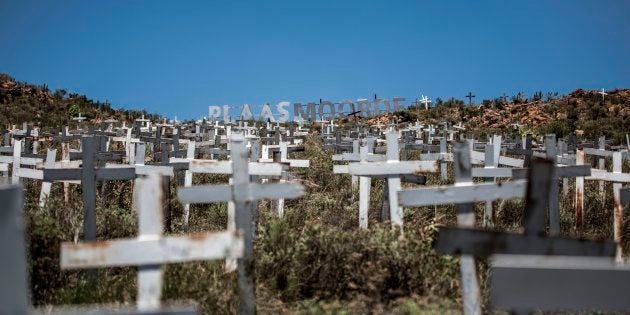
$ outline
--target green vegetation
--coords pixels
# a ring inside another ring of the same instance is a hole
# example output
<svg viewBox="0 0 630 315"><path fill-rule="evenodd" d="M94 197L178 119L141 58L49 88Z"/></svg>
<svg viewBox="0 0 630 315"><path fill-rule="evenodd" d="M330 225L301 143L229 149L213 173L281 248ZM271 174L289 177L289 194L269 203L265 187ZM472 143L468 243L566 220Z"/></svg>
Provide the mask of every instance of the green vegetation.
<svg viewBox="0 0 630 315"><path fill-rule="evenodd" d="M90 121L99 122L108 118L112 118L122 121L132 121L136 118L140 118L143 114L148 118L156 120L161 119L160 115L150 114L145 111L133 110L113 109L108 102L94 101L85 96L74 93L69 93L63 89L50 91L46 85L34 85L17 81L8 75L0 73L0 126L8 127L12 124L19 125L24 122L32 123L41 127L58 127L68 125L72 122L72 117L76 117L79 112Z"/></svg>
<svg viewBox="0 0 630 315"><path fill-rule="evenodd" d="M286 202L285 217L276 218L268 201L260 203L258 233L255 245L258 305L260 313L347 314L379 313L410 314L460 313L459 269L456 257L438 255L432 247L437 226L456 223L454 206L409 208L405 210L405 237L392 231L388 223L378 222L383 183L378 180L373 186L369 230L358 230L358 193L350 191L350 177L331 174L332 164L329 153L324 151L318 138L308 137L306 151L299 154L299 158L310 158L313 167L297 172L308 189L306 197ZM27 182L26 212L28 225L31 282L34 304L133 303L135 299L136 268L114 268L98 270L95 282L89 273L78 271L60 271L59 266L59 243L82 238L82 215L79 189L74 189L67 207L59 200L62 184L54 184L52 198L42 210L36 206L38 184ZM167 265L163 291L165 301L190 299L198 302L205 313L220 314L234 313L237 308L236 275L224 273L222 261ZM586 224L584 232L572 229L573 217L572 195L561 197L562 234L597 239L612 239L612 196L608 185L604 207L598 194L597 183L588 181L586 187ZM110 204L97 210L99 240L135 236L136 218L130 210L131 183L109 182L105 197ZM192 205L190 231L210 231L224 229L227 223L226 205ZM520 230L523 205L522 201L496 202L498 228L513 231ZM174 217L173 234L182 234L181 207L174 199L172 203ZM195 176L195 184L227 182L226 176ZM429 185L441 184L438 176L430 175ZM480 262L482 283L487 276ZM482 214L481 204L477 214Z"/></svg>
<svg viewBox="0 0 630 315"><path fill-rule="evenodd" d="M392 231L388 223L378 221L382 197L383 180L374 180L368 231L358 230L358 192L351 191L350 177L332 174L332 162L317 136L310 136L306 142L306 151L295 155L311 161L311 168L295 171L307 189L307 195L301 199L286 201L284 218L276 218L268 201L259 203L258 232L255 245L258 309L263 314L299 313L304 314L459 314L461 309L458 258L438 255L432 247L437 226L455 224L454 206L405 208L405 236ZM95 273L59 270L60 243L81 240L83 218L80 187L73 186L68 205L63 202L61 184L54 184L51 197L41 210L37 204L40 183L25 179L25 210L28 232L29 269L33 303L39 306L48 305L106 303L134 303L136 292L136 267L100 269ZM544 103L528 104L524 94L516 95L510 104L497 100L484 102L484 107L466 105L460 100L436 100L436 107L428 111L411 109L395 113L401 121L462 122L479 135L508 131L501 118L549 117L513 132L554 133L562 137L576 129L584 131L583 138L592 140L601 135L620 141L630 129L630 90L611 92L604 103L597 94L578 90L563 99L549 92ZM142 111L114 110L107 104L61 90L50 92L47 87L16 83L10 77L0 74L0 122L4 125L28 121L52 127L67 125L78 112L95 121L110 117L128 121L141 115ZM162 298L166 301L190 299L199 303L205 314L235 314L238 302L235 274L224 274L222 261L166 265ZM561 196L561 218L562 234L595 239L612 239L612 191L608 183L604 200L597 193L597 183L587 180L585 202L585 227L581 232L573 229L573 195ZM131 210L132 183L128 182L108 182L97 211L98 238L102 240L136 236L137 218ZM191 222L187 232L182 228L182 206L173 199L173 234L226 229L227 212L225 204L191 205ZM496 202L498 229L516 231L521 227L523 205L522 201ZM195 175L194 184L227 183L227 176ZM428 185L447 184L437 176L429 175ZM487 295L485 266L482 260L480 275ZM630 225L626 214L624 235L630 240ZM176 196L176 187L172 183L171 195ZM630 242L625 242L626 253L630 248ZM542 93L536 93L535 99L543 98ZM627 161L623 172L630 171ZM478 204L477 214L484 212Z"/></svg>

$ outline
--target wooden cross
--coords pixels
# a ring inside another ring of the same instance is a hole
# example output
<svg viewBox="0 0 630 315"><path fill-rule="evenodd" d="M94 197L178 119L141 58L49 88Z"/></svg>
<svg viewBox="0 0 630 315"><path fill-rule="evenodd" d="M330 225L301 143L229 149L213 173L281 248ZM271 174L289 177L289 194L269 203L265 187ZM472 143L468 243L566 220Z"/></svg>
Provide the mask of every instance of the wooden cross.
<svg viewBox="0 0 630 315"><path fill-rule="evenodd" d="M269 160L268 156L264 156L272 149L272 146L263 145L262 153L263 151L262 158L258 160L261 162L271 162L271 161L288 165L290 169L291 167L300 168L308 168L310 165L310 161L303 159L292 159L288 158L289 147L287 142L281 140L279 147L275 149L279 149L278 155L275 151L273 160ZM284 213L284 198L279 198L277 205L277 213L279 217L282 217ZM280 182L282 183L286 182L288 175L288 168L282 171ZM290 147L295 151L303 151L305 147L296 146Z"/></svg>
<svg viewBox="0 0 630 315"><path fill-rule="evenodd" d="M426 96L422 95L422 99L421 100L422 102L425 106L425 110L428 110L429 103L431 103L431 100Z"/></svg>
<svg viewBox="0 0 630 315"><path fill-rule="evenodd" d="M528 253L549 250L560 250L555 247L569 246L569 250L564 250L563 253L606 253L612 255L614 248L613 243L596 244L591 248L584 248L582 240L574 242L561 239L553 239L549 245L540 239L540 234L543 230L545 220L544 209L548 196L545 187L549 187L550 183L549 179L538 175L551 173L552 165L541 164L544 168L536 167L530 173L530 181L520 180L498 184L493 183L473 184L470 163L470 150L467 143L457 143L454 148L456 181L454 186L399 191L400 203L407 206L423 206L437 204L457 203L458 225L464 228L441 228L438 237L437 250L446 254L463 254L461 262L462 284L464 299L464 313L469 314L481 314L479 289L473 255L478 256L488 255L500 251L524 251ZM474 221L473 202L488 201L499 199L520 198L524 196L526 186L541 188L536 193L534 202L527 202L536 207L533 211L526 213L526 230L529 234L506 234L495 232L474 230Z"/></svg>
<svg viewBox="0 0 630 315"><path fill-rule="evenodd" d="M134 188L134 207L138 214L139 233L138 238L78 243L62 243L61 252L61 267L65 269L109 267L124 266L139 266L138 281L137 307L141 310L159 310L161 302L162 274L162 264L217 259L228 257L237 258L242 256L244 248L244 238L239 232L229 231L214 233L202 233L179 236L163 236L162 204L162 192L161 185L162 175L158 173L150 173L147 177L137 179Z"/></svg>
<svg viewBox="0 0 630 315"><path fill-rule="evenodd" d="M43 181L48 182L70 180L81 180L83 205L84 211L84 228L86 240L96 240L96 218L95 214L96 202L96 182L108 180L126 180L135 179L136 173L134 167L106 168L95 168L96 147L94 137L85 135L82 139L82 168L53 169L44 169L43 174Z"/></svg>
<svg viewBox="0 0 630 315"><path fill-rule="evenodd" d="M469 105L472 105L472 98L473 98L477 97L471 93L473 92L468 92L470 93L466 96L469 100Z"/></svg>
<svg viewBox="0 0 630 315"><path fill-rule="evenodd" d="M605 97L605 95L608 95L608 93L606 93L604 88L602 88L602 90L597 93L601 95L602 95L602 101L604 101Z"/></svg>
<svg viewBox="0 0 630 315"><path fill-rule="evenodd" d="M187 315L198 314L195 306L166 306L157 310L140 310L134 307L123 307L117 306L113 309L100 305L93 305L81 307L47 307L34 310L30 304L29 297L25 243L24 223L22 217L22 189L17 186L0 186L0 202L4 205L2 218L0 218L0 250L8 256L0 261L0 276L3 280L0 284L0 314L92 314L96 315L133 314L170 314Z"/></svg>
<svg viewBox="0 0 630 315"><path fill-rule="evenodd" d="M438 171L437 161L400 161L399 157L398 136L396 132L386 132L387 148L386 161L369 162L367 159L367 147L364 152L364 158L361 162L348 164L347 169L348 173L360 177L360 227L367 228L367 210L369 202L369 192L370 184L369 177L382 177L387 178L391 222L393 227L399 227L402 231L403 223L403 209L399 204L397 192L401 186L401 180L400 176L406 174L414 174Z"/></svg>
<svg viewBox="0 0 630 315"><path fill-rule="evenodd" d="M545 231L546 209L549 197L547 192L554 184L554 172L553 163L547 160L536 160L528 173L527 188L524 222L525 229L524 233L508 233L484 230L451 228L440 228L438 235L437 250L445 254L455 254L460 253L474 255L478 257L486 257L493 254L563 255L568 256L614 256L615 244L611 242L595 242L552 236L548 237L544 236Z"/></svg>
<svg viewBox="0 0 630 315"><path fill-rule="evenodd" d="M190 154L194 149L194 142L191 143L188 149L189 154L186 159L176 158L171 158L171 162L176 163L187 163L187 169L184 187L192 187L192 176L195 174L225 174L232 175L233 171L233 161L222 161L198 159L194 159L194 155ZM248 162L248 168L251 176L281 176L283 171L289 166L274 163ZM232 230L235 228L234 223L234 203L228 200L228 230ZM188 226L190 203L185 203L184 220L184 224Z"/></svg>
<svg viewBox="0 0 630 315"><path fill-rule="evenodd" d="M21 177L39 179L41 179L41 175L37 170L29 168L22 168L21 165L35 166L39 163L43 162L43 158L35 157L22 157L22 140L15 140L13 148L13 156L0 156L0 163L12 164L12 175L11 182L14 184L19 184Z"/></svg>
<svg viewBox="0 0 630 315"><path fill-rule="evenodd" d="M304 189L303 185L288 183L260 184L250 183L249 163L247 159L247 150L244 136L240 134L233 134L231 147L232 153L232 159L231 163L233 183L226 185L182 187L178 192L178 197L182 203L208 203L233 201L235 209L235 226L243 231L244 243L244 252L242 258L238 259L237 266L240 302L239 313L244 314L254 314L256 310L255 303L255 286L253 256L253 242L254 234L252 230L253 216L252 202L268 198L274 199L279 198L296 198L304 194Z"/></svg>
<svg viewBox="0 0 630 315"><path fill-rule="evenodd" d="M594 169L591 170L591 176L584 178L588 180L598 180L612 182L613 184L613 197L614 201L613 218L614 240L618 242L616 261L622 262L623 247L621 245L623 241L623 219L624 207L621 201L621 195L620 193L623 183L630 183L630 173L622 173L622 161L624 156L630 159L630 155L626 154L629 152L612 152L612 159L613 165L610 173L604 170Z"/></svg>
<svg viewBox="0 0 630 315"><path fill-rule="evenodd" d="M81 114L81 112L79 112L77 117L74 117L71 119L77 122L77 130L79 130L81 129L80 126L82 122L83 121L87 119L86 117L82 117Z"/></svg>

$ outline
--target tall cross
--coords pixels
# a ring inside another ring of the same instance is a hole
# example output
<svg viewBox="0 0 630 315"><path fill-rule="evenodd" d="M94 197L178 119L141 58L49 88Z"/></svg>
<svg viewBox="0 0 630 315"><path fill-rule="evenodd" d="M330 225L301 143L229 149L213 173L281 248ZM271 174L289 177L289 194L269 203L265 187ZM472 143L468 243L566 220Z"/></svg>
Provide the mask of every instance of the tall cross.
<svg viewBox="0 0 630 315"><path fill-rule="evenodd" d="M259 184L250 182L250 175L245 136L233 133L231 146L232 160L232 184L225 185L203 186L183 187L178 189L178 197L182 203L209 203L233 201L235 210L235 227L242 230L244 239L244 250L243 255L237 262L237 268L240 300L239 313L244 314L252 314L256 313L255 298L255 287L253 253L253 212L257 210L252 207L253 202L263 199L287 198L291 199L299 197L304 194L304 187L298 184L290 183Z"/></svg>
<svg viewBox="0 0 630 315"><path fill-rule="evenodd" d="M602 90L597 93L602 95L602 101L604 101L605 95L608 95L608 93L606 93L604 88L602 88Z"/></svg>
<svg viewBox="0 0 630 315"><path fill-rule="evenodd" d="M469 105L472 105L472 98L473 98L477 97L471 93L473 92L468 92L470 93L466 96L469 100Z"/></svg>

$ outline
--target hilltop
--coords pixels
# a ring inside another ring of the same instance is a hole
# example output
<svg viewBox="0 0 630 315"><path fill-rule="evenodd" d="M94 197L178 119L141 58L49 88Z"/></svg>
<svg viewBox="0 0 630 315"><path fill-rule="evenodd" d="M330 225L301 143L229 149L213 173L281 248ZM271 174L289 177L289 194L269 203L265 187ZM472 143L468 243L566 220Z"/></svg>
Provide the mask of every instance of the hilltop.
<svg viewBox="0 0 630 315"><path fill-rule="evenodd" d="M540 92L530 100L518 94L510 100L505 99L485 100L479 105L465 105L462 100L452 99L445 101L438 99L435 106L427 110L412 107L394 114L369 119L368 123L385 122L394 116L401 122L413 122L418 119L423 122L436 124L446 121L453 124L461 123L469 130L473 130L477 133L487 133L499 132L514 129L521 133L531 133L539 135L550 133L563 137L574 131L580 136L591 140L603 135L618 142L625 142L625 134L630 132L630 89L619 89L606 92L605 98L595 90L588 91L581 89L577 89L568 95L559 97L549 92L544 100Z"/></svg>
<svg viewBox="0 0 630 315"><path fill-rule="evenodd" d="M594 139L602 135L619 142L624 142L626 133L630 132L630 89L620 89L609 91L603 100L598 91L578 89L568 95L560 96L556 93L547 93L544 97L542 91L529 98L520 93L509 99L484 100L480 105L465 105L464 100L452 99L444 101L438 98L429 110L413 107L394 113L363 119L372 124L386 123L395 119L400 123L420 121L426 123L438 124L445 121L453 124L460 123L469 130L474 130L478 135L513 130L520 133L532 133L538 135L550 133L563 137L574 131L579 135L587 139ZM17 81L9 75L0 73L0 123L4 126L26 122L31 122L43 127L52 127L69 124L79 112L94 124L108 118L130 122L142 115L154 120L160 120L161 116L137 110L113 109L108 102L95 101L76 93L69 93L63 89L52 91L45 85L36 85ZM347 118L341 122L349 122Z"/></svg>
<svg viewBox="0 0 630 315"><path fill-rule="evenodd" d="M69 93L63 88L52 92L47 85L36 85L18 81L6 74L0 73L0 126L8 128L10 124L19 124L25 122L31 122L42 127L56 127L72 123L72 117L76 117L80 113L92 123L98 123L111 117L117 120L130 122L144 114L145 116L155 120L161 119L160 115L150 114L145 111L118 109L113 109L108 102L95 101L77 93Z"/></svg>

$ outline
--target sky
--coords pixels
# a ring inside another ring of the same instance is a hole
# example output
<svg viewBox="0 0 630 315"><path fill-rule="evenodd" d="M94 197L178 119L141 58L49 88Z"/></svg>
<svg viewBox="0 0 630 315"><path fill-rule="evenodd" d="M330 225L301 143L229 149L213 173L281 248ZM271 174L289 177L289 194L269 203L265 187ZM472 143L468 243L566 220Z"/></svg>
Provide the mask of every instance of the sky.
<svg viewBox="0 0 630 315"><path fill-rule="evenodd" d="M472 90L476 101L524 92L530 95L539 90L568 93L577 88L596 89L630 88L630 1L403 1L62 1L0 0L0 72L7 73L19 80L86 95L91 99L110 102L114 108L141 109L171 117L196 118L208 115L208 106L229 104L236 108L248 103L255 114L263 104L284 101L306 103L322 99L336 102L347 99L405 97L409 102L424 94L433 99L454 97L462 99Z"/></svg>

